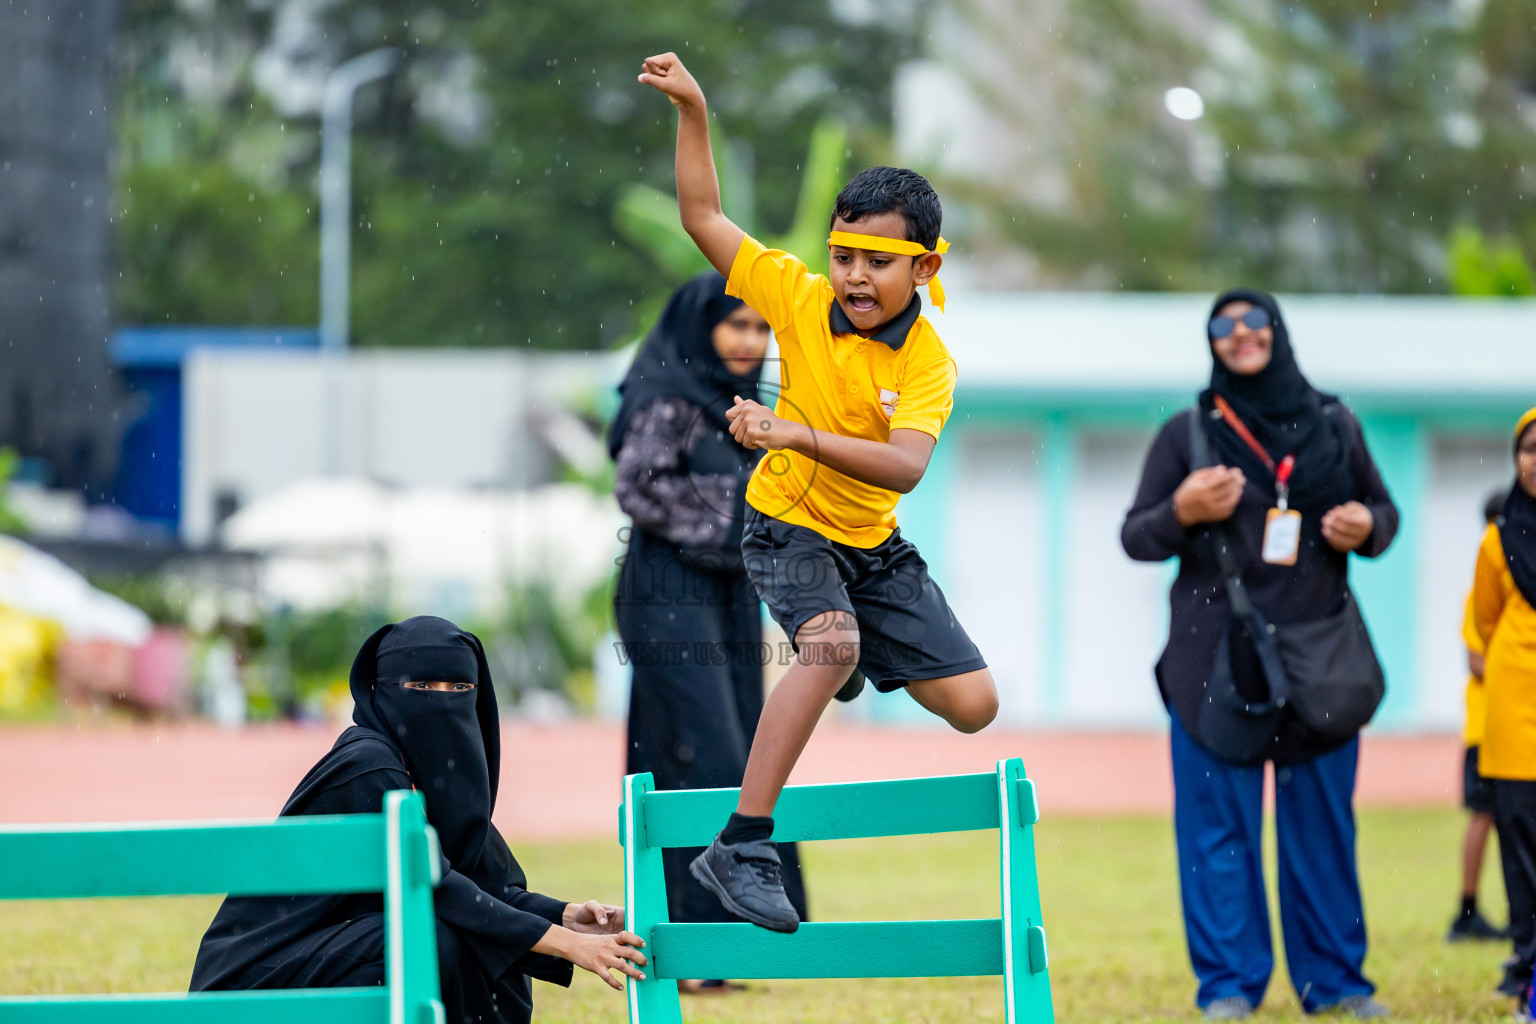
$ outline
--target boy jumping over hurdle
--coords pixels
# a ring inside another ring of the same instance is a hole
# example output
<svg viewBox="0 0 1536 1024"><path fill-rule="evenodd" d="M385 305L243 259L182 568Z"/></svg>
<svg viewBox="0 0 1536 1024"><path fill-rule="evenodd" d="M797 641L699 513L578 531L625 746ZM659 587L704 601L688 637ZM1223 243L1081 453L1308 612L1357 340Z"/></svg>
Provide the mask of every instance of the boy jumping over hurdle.
<svg viewBox="0 0 1536 1024"><path fill-rule="evenodd" d="M893 514L898 498L920 482L952 404L956 365L922 311L916 288L926 285L940 310L945 300L937 276L947 244L940 238L941 206L928 180L909 170L877 166L857 175L838 195L831 218L829 278L814 274L795 256L763 247L722 213L703 91L674 53L646 59L639 81L660 90L679 110L675 177L682 225L709 261L728 278L727 290L764 316L775 332L781 354L781 392L775 410L738 397L729 415L733 437L744 446L769 450L750 479L742 549L747 570L768 609L794 643L798 656L767 699L751 748L735 814L690 870L734 914L769 930L795 932L800 920L784 893L773 835L773 807L828 701L855 697L867 677L881 693L905 687L912 698L962 732L975 733L994 720L999 702L985 661L957 621L915 547L900 536Z"/></svg>

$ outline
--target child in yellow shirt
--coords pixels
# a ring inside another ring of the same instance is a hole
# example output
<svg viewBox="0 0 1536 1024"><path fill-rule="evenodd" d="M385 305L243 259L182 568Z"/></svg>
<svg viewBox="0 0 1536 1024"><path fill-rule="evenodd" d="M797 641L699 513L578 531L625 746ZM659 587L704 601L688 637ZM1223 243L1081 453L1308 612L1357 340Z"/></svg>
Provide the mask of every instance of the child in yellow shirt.
<svg viewBox="0 0 1536 1024"><path fill-rule="evenodd" d="M1479 552L1473 588L1475 632L1485 645L1484 682L1487 712L1479 759L1480 774L1495 780L1495 817L1509 908L1509 928L1515 949L1501 991L1519 990L1521 1019L1530 1020L1530 984L1536 953L1536 606L1536 455L1536 408L1532 408L1517 422L1514 437L1516 477L1498 522L1487 529Z"/></svg>
<svg viewBox="0 0 1536 1024"><path fill-rule="evenodd" d="M922 312L916 289L925 286L941 310L944 300L937 276L947 244L939 236L942 213L937 195L921 174L897 168L870 168L844 187L831 212L830 275L816 275L791 254L766 249L723 215L711 150L704 93L674 53L646 59L639 80L665 93L679 111L676 174L681 223L710 262L728 278L727 290L764 315L779 343L781 391L775 410L738 397L730 415L732 435L745 447L768 449L749 483L742 550L747 571L767 607L796 646L797 656L765 703L745 771L736 813L689 869L732 913L765 928L792 933L800 921L784 893L771 816L780 792L823 711L835 695L851 700L866 678L881 692L905 688L914 700L965 733L984 728L997 714L997 692L984 660L955 617L915 547L899 535L894 513L898 498L920 482L951 407L956 365Z"/></svg>

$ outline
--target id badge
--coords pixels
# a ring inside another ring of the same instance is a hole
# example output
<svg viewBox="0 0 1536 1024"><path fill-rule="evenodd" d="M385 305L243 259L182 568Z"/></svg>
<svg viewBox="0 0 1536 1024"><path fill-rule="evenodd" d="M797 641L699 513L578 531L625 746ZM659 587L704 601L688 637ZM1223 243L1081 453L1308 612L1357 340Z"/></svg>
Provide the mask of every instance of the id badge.
<svg viewBox="0 0 1536 1024"><path fill-rule="evenodd" d="M1292 566L1297 562L1302 521L1300 513L1295 510L1276 507L1268 510L1262 548L1262 558L1265 563Z"/></svg>

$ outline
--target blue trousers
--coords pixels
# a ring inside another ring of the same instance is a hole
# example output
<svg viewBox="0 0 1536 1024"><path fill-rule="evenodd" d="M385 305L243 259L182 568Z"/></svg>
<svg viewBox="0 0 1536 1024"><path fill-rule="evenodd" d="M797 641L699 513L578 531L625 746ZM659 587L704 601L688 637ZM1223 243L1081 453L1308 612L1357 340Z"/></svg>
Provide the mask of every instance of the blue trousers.
<svg viewBox="0 0 1536 1024"><path fill-rule="evenodd" d="M1202 1009L1217 999L1240 996L1259 1006L1275 965L1261 859L1264 766L1239 766L1217 759L1195 743L1173 716L1171 742L1175 795L1175 829L1186 934L1191 962L1199 983L1197 1002ZM1289 975L1306 1012L1315 1012L1351 995L1375 993L1361 971L1368 943L1355 856L1356 833L1352 803L1358 758L1357 738L1339 750L1304 763L1276 767L1276 816L1280 918Z"/></svg>

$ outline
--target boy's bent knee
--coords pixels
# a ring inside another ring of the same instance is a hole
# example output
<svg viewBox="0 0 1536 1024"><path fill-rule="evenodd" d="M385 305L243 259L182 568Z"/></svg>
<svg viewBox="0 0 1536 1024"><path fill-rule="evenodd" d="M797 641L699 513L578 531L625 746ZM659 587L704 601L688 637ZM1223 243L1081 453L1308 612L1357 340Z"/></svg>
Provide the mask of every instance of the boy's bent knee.
<svg viewBox="0 0 1536 1024"><path fill-rule="evenodd" d="M995 720L998 710L998 699L994 695L987 699L978 699L966 702L956 709L948 718L949 724L958 731L968 734L979 732Z"/></svg>
<svg viewBox="0 0 1536 1024"><path fill-rule="evenodd" d="M975 673L962 684L951 688L941 714L948 723L959 732L970 734L978 732L994 722L999 709L999 702L995 686L989 672L983 668Z"/></svg>

